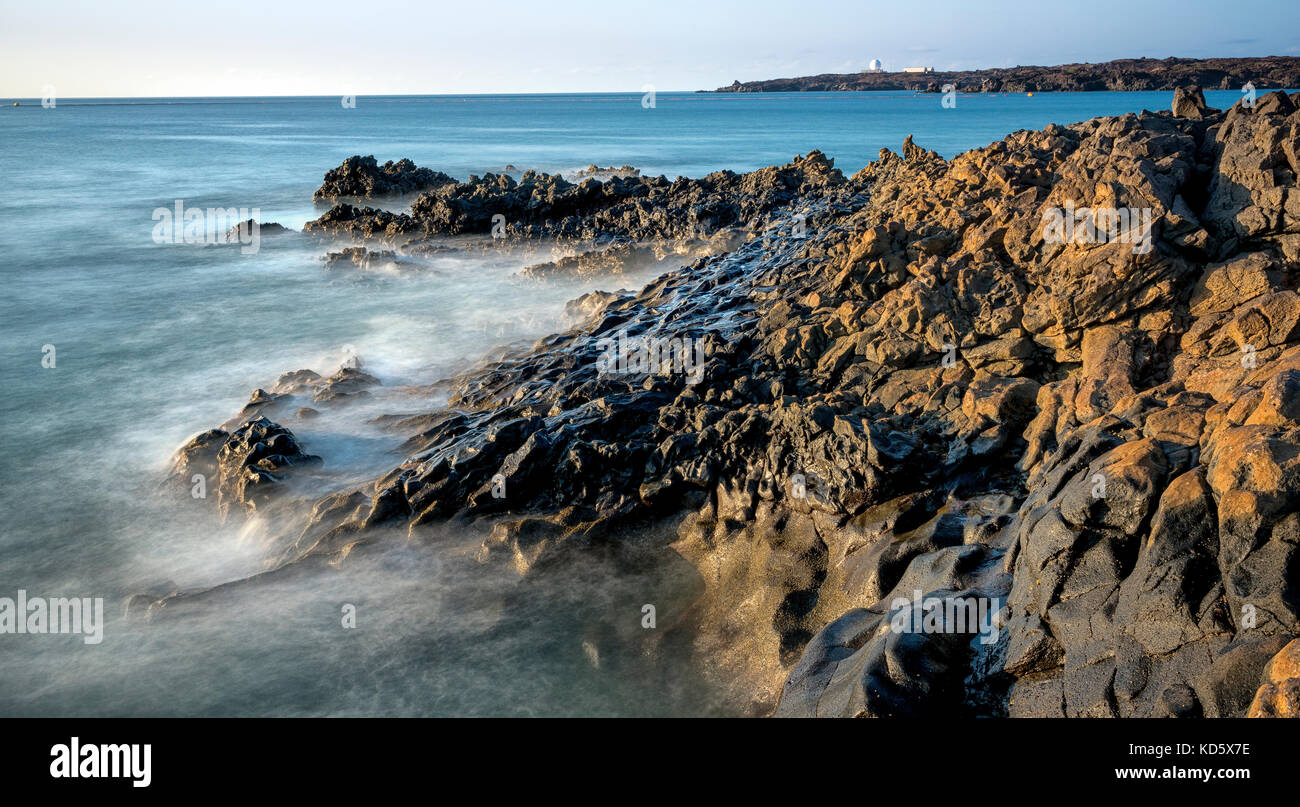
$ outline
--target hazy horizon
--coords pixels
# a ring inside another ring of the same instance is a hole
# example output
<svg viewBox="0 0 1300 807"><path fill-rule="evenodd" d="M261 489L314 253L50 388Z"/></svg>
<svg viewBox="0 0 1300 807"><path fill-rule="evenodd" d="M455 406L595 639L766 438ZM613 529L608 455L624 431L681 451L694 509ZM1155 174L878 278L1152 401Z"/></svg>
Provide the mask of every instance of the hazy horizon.
<svg viewBox="0 0 1300 807"><path fill-rule="evenodd" d="M514 1L473 8L439 3L409 8L384 0L371 3L360 17L335 0L296 0L257 10L257 22L205 6L182 6L150 0L88 10L69 0L52 0L36 8L2 0L5 45L0 54L0 93L12 99L39 98L51 91L62 98L170 98L514 94L641 92L647 84L664 93L707 90L740 81L859 71L878 58L889 72L913 65L958 70L1107 61L1124 58L1229 58L1300 55L1300 6L1280 0L1245 0L1224 14L1218 2L1158 0L1138 9L1117 0L1098 0L1085 9L1017 0L971 7L952 0L914 4L826 2L796 6L775 2L698 4L675 0L610 7L590 0L570 0L544 8Z"/></svg>

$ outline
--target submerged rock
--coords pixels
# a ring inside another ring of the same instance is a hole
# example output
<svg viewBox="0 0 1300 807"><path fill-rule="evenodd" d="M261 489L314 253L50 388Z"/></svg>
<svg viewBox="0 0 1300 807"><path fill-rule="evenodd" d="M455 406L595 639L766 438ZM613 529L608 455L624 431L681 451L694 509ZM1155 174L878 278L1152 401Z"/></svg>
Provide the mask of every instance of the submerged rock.
<svg viewBox="0 0 1300 807"><path fill-rule="evenodd" d="M253 219L248 219L229 229L225 235L226 241L230 243L248 240L255 231L261 237L280 235L294 231L275 222L260 223Z"/></svg>
<svg viewBox="0 0 1300 807"><path fill-rule="evenodd" d="M391 250L370 250L363 246L345 248L340 251L327 253L322 259L327 269L354 268L366 270L371 269L391 269L395 270L414 269L420 266L417 262L405 258Z"/></svg>
<svg viewBox="0 0 1300 807"><path fill-rule="evenodd" d="M369 387L380 385L379 378L364 372L357 366L344 366L332 376L322 379L315 383L312 397L315 402L337 402L369 396Z"/></svg>

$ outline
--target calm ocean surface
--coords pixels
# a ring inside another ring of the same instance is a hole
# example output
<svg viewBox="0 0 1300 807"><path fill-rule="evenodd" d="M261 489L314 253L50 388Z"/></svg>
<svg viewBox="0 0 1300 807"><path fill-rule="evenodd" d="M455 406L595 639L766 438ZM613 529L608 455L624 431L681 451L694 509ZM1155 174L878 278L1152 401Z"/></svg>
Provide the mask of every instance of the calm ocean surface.
<svg viewBox="0 0 1300 807"><path fill-rule="evenodd" d="M515 580L478 569L464 555L473 535L434 550L401 544L342 569L238 588L175 617L148 623L121 619L126 596L162 586L202 587L242 578L262 568L267 549L253 528L221 524L208 511L179 507L156 490L171 454L186 438L235 415L253 390L298 367L329 373L353 350L388 389L431 381L467 366L503 340L534 339L563 327L563 302L592 289L630 281L526 283L510 278L524 262L452 255L411 276L326 272L319 248L300 238L263 239L259 251L153 243L155 207L260 207L259 220L298 228L321 213L310 201L325 172L353 154L403 158L460 178L514 167L566 173L589 165L633 165L648 175L699 176L721 168L744 172L820 148L848 175L913 133L917 143L949 157L1022 129L1170 106L1172 92L959 96L956 109L942 109L939 96L903 93L661 94L645 109L640 95L361 97L348 109L337 98L60 100L49 110L34 98L0 109L0 385L0 595L104 597L105 641L92 647L76 637L0 634L0 715L163 714L697 714L717 710L707 686L670 662L601 664L584 617L564 595L532 604L522 626ZM393 438L363 424L328 417L294 432L326 462L339 489L397 465ZM588 603L628 609L634 622L648 596L666 596L653 581L620 580ZM341 603L357 604L357 628L340 628ZM1207 92L1210 106L1229 107L1240 93ZM45 346L55 349L55 367L42 367ZM405 410L387 399L374 412Z"/></svg>

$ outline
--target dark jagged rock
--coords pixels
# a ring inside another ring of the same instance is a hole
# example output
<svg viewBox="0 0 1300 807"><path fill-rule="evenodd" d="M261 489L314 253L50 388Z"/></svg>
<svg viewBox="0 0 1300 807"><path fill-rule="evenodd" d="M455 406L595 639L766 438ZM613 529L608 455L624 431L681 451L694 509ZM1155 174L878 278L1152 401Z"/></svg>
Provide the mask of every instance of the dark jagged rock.
<svg viewBox="0 0 1300 807"><path fill-rule="evenodd" d="M256 231L259 237L274 236L295 231L274 222L260 223L253 219L248 219L230 228L225 234L226 242L233 243L248 239Z"/></svg>
<svg viewBox="0 0 1300 807"><path fill-rule="evenodd" d="M564 575L573 553L665 544L698 569L698 593L673 626L697 651L701 669L754 714L813 715L1209 716L1294 713L1293 639L1300 634L1300 606L1293 583L1300 559L1300 210L1296 188L1297 97L1271 92L1252 109L1206 110L1201 120L1150 112L1021 132L948 161L910 141L845 180L818 153L776 169L674 182L642 178L576 185L552 177L488 178L436 189L400 218L413 234L479 231L491 209L513 211L517 233L624 238L677 235L702 217L748 234L744 242L666 273L635 294L603 294L574 303L576 328L503 353L453 380L447 407L382 421L405 439L406 458L369 484L317 500L293 553L340 556L380 525L419 536L454 518L491 528L480 555L530 574ZM901 632L913 591L947 602L997 606L980 641L940 619L933 631ZM348 378L289 378L266 393L366 386ZM186 455L205 456L225 432L196 437ZM331 222L377 217L334 209Z"/></svg>
<svg viewBox="0 0 1300 807"><path fill-rule="evenodd" d="M416 226L411 217L403 213L395 214L389 211L366 207L358 208L343 202L334 206L319 218L305 223L303 233L315 235L326 235L361 240L376 238L393 239L402 234L413 232Z"/></svg>
<svg viewBox="0 0 1300 807"><path fill-rule="evenodd" d="M986 92L1172 91L1179 86L1195 85L1226 90L1239 90L1249 82L1258 89L1292 88L1300 86L1300 57L1264 57L1260 58L1168 59L1124 59L1101 63L1071 64L1055 66L1023 66L970 71L934 71L926 73L883 72L879 73L828 74L747 82L736 81L714 92L758 92L904 90L935 93L950 84L963 93Z"/></svg>
<svg viewBox="0 0 1300 807"><path fill-rule="evenodd" d="M375 157L355 155L346 159L340 166L326 173L322 186L314 192L313 200L318 201L337 199L341 197L362 198L372 198L416 193L446 184L455 182L454 178L440 172L418 167L410 159L402 159L396 162L388 161L379 166Z"/></svg>
<svg viewBox="0 0 1300 807"><path fill-rule="evenodd" d="M193 438L181 448L173 462L173 478L186 488L191 485L196 474L203 476L205 487L210 485L215 491L218 510L224 517L233 510L252 513L262 508L281 492L280 483L298 466L318 464L321 458L305 452L289 430L259 415L229 432L222 429L209 430Z"/></svg>
<svg viewBox="0 0 1300 807"><path fill-rule="evenodd" d="M345 366L333 375L320 380L313 385L312 399L317 403L328 402L340 402L370 395L368 388L381 384L378 378L362 371L359 367Z"/></svg>
<svg viewBox="0 0 1300 807"><path fill-rule="evenodd" d="M629 165L618 167L612 166L605 168L593 164L574 173L574 177L581 180L590 178L602 181L614 178L622 178L635 177L640 175L639 169Z"/></svg>
<svg viewBox="0 0 1300 807"><path fill-rule="evenodd" d="M822 153L815 151L785 166L765 168L742 175L723 170L699 179L631 176L572 183L559 176L526 171L518 181L507 175L471 176L467 182L445 183L417 197L407 214L340 204L303 228L309 234L377 240L400 245L434 237L474 234L513 239L561 239L599 245L627 239L642 242L708 237L725 228L760 226L776 214L786 214L798 199L820 195L845 179Z"/></svg>

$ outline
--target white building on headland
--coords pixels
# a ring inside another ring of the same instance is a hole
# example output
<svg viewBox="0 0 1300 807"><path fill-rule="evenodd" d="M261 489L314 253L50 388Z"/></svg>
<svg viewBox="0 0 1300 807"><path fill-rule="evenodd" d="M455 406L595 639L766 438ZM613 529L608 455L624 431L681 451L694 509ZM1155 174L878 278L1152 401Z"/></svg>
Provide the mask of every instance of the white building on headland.
<svg viewBox="0 0 1300 807"><path fill-rule="evenodd" d="M872 59L866 69L860 72L867 73L880 73L884 72L882 62L878 59Z"/></svg>
<svg viewBox="0 0 1300 807"><path fill-rule="evenodd" d="M907 67L903 68L902 72L907 73L930 73L934 72L934 67Z"/></svg>

